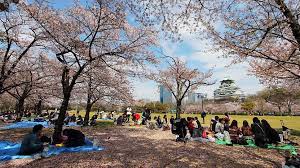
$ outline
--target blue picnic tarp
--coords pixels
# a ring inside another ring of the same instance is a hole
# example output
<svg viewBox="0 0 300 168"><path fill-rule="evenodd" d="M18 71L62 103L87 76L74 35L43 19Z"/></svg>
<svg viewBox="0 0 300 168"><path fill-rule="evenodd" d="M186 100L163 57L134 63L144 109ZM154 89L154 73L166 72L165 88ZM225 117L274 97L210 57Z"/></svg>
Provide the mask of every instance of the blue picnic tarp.
<svg viewBox="0 0 300 168"><path fill-rule="evenodd" d="M27 128L33 128L35 125L40 124L44 126L46 128L50 127L49 126L48 122L47 121L41 122L25 121L20 121L22 122L17 122L6 125L0 128L0 129L4 130L9 129Z"/></svg>
<svg viewBox="0 0 300 168"><path fill-rule="evenodd" d="M14 129L25 128L33 128L35 125L40 124L44 126L46 128L53 126L54 125L50 125L47 121L42 122L26 121L20 121L22 122L17 122L6 125L0 128L0 130ZM80 126L76 124L77 123L70 122L67 126Z"/></svg>
<svg viewBox="0 0 300 168"><path fill-rule="evenodd" d="M20 143L15 143L7 141L0 141L0 161L5 161L17 159L32 158L34 158L33 155L18 155L19 150L21 145ZM83 152L98 151L104 150L102 149L104 148L97 146L93 146L93 144L90 140L86 139L86 145L77 147L62 147L50 146L49 150L47 152L47 156L59 155L61 153Z"/></svg>

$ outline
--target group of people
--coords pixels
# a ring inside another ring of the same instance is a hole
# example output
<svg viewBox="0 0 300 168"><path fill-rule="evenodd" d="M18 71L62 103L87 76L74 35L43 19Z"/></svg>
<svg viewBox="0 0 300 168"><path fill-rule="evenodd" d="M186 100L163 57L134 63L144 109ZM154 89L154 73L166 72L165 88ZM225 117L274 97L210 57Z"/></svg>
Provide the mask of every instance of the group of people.
<svg viewBox="0 0 300 168"><path fill-rule="evenodd" d="M78 125L83 125L84 123L84 121L81 115L77 115L79 116L77 118L75 114L71 115L71 116L67 113L65 117L64 123L67 125L70 123L76 123Z"/></svg>
<svg viewBox="0 0 300 168"><path fill-rule="evenodd" d="M217 140L221 140L226 142L229 144L240 144L244 145L248 144L249 140L254 141L255 144L260 147L267 147L267 144L277 144L283 140L280 137L278 132L270 126L270 124L264 119L260 121L257 117L254 117L251 126L249 125L248 121L244 120L240 128L237 120L231 120L230 116L226 113L223 118L219 118L219 116L215 116L212 120L209 128L202 127L200 122L197 117L194 118L190 117L178 119L173 119L170 121L172 125L171 128L172 133L178 135L177 140L181 140L185 141L188 133L191 138L199 138L204 141L211 141L213 142Z"/></svg>
<svg viewBox="0 0 300 168"><path fill-rule="evenodd" d="M33 127L32 132L28 134L23 138L20 149L19 154L22 155L30 155L38 153L42 153L46 147L50 144L54 144L53 138L46 137L43 133L43 125L39 124ZM81 146L85 145L85 136L81 131L73 129L64 129L62 133L59 137L59 141L54 143L59 144L60 144L67 147L74 147Z"/></svg>
<svg viewBox="0 0 300 168"><path fill-rule="evenodd" d="M229 141L233 143L242 144L246 144L247 140L251 140L253 139L256 145L260 147L266 147L268 143L269 144L276 144L280 142L281 142L281 140L278 132L270 126L270 124L265 120L264 119L260 121L257 117L254 117L251 126L249 125L248 121L244 120L242 124L242 127L238 127L238 123L236 120L232 120L231 124L228 123L230 123L230 119L228 115L228 113L225 118L219 118L217 115L211 122L211 130L215 135L216 138L225 140Z"/></svg>
<svg viewBox="0 0 300 168"><path fill-rule="evenodd" d="M172 116L168 123L167 114L161 120L160 116L155 116L152 120L150 115L145 122L145 125L150 129L156 129L169 130L171 129L172 133L177 135L177 141L181 140L186 141L187 137L196 138L200 138L205 139L213 142L217 140L221 140L227 142L231 144L240 144L244 145L248 144L249 140L253 141L257 146L261 147L265 147L269 144L277 144L283 140L279 135L277 131L271 127L269 123L264 119L260 121L257 117L253 117L253 123L250 125L248 121L244 120L240 128L237 120L232 120L227 112L224 117L215 116L211 121L209 128L206 128L201 125L201 123L197 117L191 117L176 119Z"/></svg>
<svg viewBox="0 0 300 168"><path fill-rule="evenodd" d="M77 114L79 116L74 115L76 114L71 115L68 114L70 113L66 113L65 120L64 118L64 123L65 125L69 125L69 123L76 123L78 125L84 125L84 118L79 114ZM52 124L56 124L55 123L58 119L58 113L54 113L52 114L51 114L49 118L49 122ZM94 114L89 120L88 124L92 126L96 125L96 121L98 118L98 114Z"/></svg>
<svg viewBox="0 0 300 168"><path fill-rule="evenodd" d="M8 112L4 112L0 113L0 122L4 123L8 123L13 122L17 120L17 114L13 112L7 111Z"/></svg>

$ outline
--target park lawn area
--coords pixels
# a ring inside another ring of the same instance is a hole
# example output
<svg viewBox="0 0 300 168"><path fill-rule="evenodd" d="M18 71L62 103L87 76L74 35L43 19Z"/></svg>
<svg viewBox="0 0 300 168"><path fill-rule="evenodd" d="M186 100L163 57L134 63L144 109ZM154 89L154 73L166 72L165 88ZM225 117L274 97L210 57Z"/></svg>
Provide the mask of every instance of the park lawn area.
<svg viewBox="0 0 300 168"><path fill-rule="evenodd" d="M285 126L291 129L292 130L292 134L295 135L300 136L300 116L255 116L260 119L264 119L268 121L273 128L277 129L281 129L281 120L284 122ZM254 116L242 115L231 115L231 121L233 120L237 120L240 128L242 125L242 121L246 120L251 124ZM198 117L202 124L202 119L200 115L201 114L181 114L181 117ZM208 127L210 123L210 120L216 115L212 115L210 114L205 117L205 124L203 124L203 125ZM166 114L156 113L152 113L151 115L152 119L156 116L160 116L161 118ZM172 113L167 113L167 116L169 120L173 115L175 118L176 114ZM85 113L85 111L80 111L79 114L84 117ZM76 111L69 111L70 116L71 115L76 114ZM92 112L91 111L90 116L91 118L95 113L96 112ZM217 115L220 117L225 117L222 115Z"/></svg>

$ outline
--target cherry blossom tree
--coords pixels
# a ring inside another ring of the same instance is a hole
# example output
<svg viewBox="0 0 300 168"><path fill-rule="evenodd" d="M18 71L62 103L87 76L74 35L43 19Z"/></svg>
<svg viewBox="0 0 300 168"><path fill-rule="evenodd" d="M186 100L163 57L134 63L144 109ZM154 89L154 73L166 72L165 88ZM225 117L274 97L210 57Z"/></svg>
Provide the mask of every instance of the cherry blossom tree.
<svg viewBox="0 0 300 168"><path fill-rule="evenodd" d="M17 85L18 83L22 83L22 85L17 86L7 91L8 93L16 99L16 106L15 110L17 114L19 117L23 115L24 111L25 100L29 97L32 96L36 96L40 97L43 91L44 92L51 87L48 86L52 84L49 83L49 79L54 77L46 70L48 65L46 65L47 61L45 61L46 57L27 56L19 62L18 67L17 65L16 69L18 73L16 73L11 77L9 82ZM33 53L29 53L29 54L34 55Z"/></svg>
<svg viewBox="0 0 300 168"><path fill-rule="evenodd" d="M175 99L176 103L176 117L180 119L180 114L182 110L182 103L183 99L187 96L188 92L198 89L200 86L211 85L215 83L208 80L212 77L212 69L207 72L201 72L197 69L193 69L189 68L187 64L183 61L178 58L168 57L172 60L170 63L168 60L168 68L164 70L159 70L159 72L157 73L153 73L148 77L151 79L155 81L163 86L168 90L171 92Z"/></svg>
<svg viewBox="0 0 300 168"><path fill-rule="evenodd" d="M19 3L19 0L0 0L0 11L7 11L8 10L10 5L13 4L15 4Z"/></svg>
<svg viewBox="0 0 300 168"><path fill-rule="evenodd" d="M42 37L40 33L37 30L35 26L31 24L30 19L19 7L9 12L0 12L0 28L1 26L0 35L0 42L1 40L0 53L1 58L0 61L0 95L7 91L15 87L22 85L23 83L9 82L11 77L18 73L17 69L18 65L24 58L28 56L28 53L34 50L40 45L40 41Z"/></svg>
<svg viewBox="0 0 300 168"><path fill-rule="evenodd" d="M289 88L273 86L272 88L266 89L265 90L258 93L258 97L260 97L264 99L267 102L277 107L279 112L279 113L283 114L282 108L285 107L286 107L288 114L291 115L292 113L292 106L295 105L296 101L300 99L300 95L298 90L297 87L290 86Z"/></svg>
<svg viewBox="0 0 300 168"><path fill-rule="evenodd" d="M179 1L141 0L131 1L132 9L139 19L147 18L147 24L160 24L162 28L172 37L176 36L180 38L180 33L182 29L188 29L195 34L199 34L199 38L206 38L213 39L215 49L223 51L225 57L229 57L234 58L234 63L245 61L249 62L253 73L262 79L262 82L271 83L276 82L276 83L288 80L294 80L299 83L300 73L299 65L300 27L299 19L300 7L298 1L294 0L268 0L264 1L258 0L187 0Z"/></svg>
<svg viewBox="0 0 300 168"><path fill-rule="evenodd" d="M87 99L86 107L86 111L84 119L84 125L88 125L89 115L93 105L99 101L104 102L109 102L111 105L112 103L131 102L132 98L129 81L127 80L126 73L122 73L109 68L105 65L100 66L102 64L98 62L94 62L97 64L92 66L92 69L87 72L87 74L83 75L85 79L86 87Z"/></svg>
<svg viewBox="0 0 300 168"><path fill-rule="evenodd" d="M38 1L29 5L25 4L21 4L25 10L35 21L43 31L48 39L47 48L58 60L61 71L61 83L63 95L63 100L60 109L58 120L55 126L54 136L54 143L58 141L62 131L63 122L66 114L72 92L76 84L80 81L80 77L92 69L92 63L96 61L100 61L108 67L114 70L121 68L120 65L128 65L122 67L135 66L143 66L145 62L154 62L154 57L151 51L149 51L148 47L156 44L155 35L154 31L141 25L133 25L127 22L124 4L117 1L96 0L87 2L84 6L82 3L75 1L72 7L61 10L56 9L52 7L46 2L42 2Z"/></svg>
<svg viewBox="0 0 300 168"><path fill-rule="evenodd" d="M3 93L5 94L1 94L0 97L0 108L1 112L4 112L11 111L15 108L14 104L15 102L15 98L14 98L10 95L7 93Z"/></svg>

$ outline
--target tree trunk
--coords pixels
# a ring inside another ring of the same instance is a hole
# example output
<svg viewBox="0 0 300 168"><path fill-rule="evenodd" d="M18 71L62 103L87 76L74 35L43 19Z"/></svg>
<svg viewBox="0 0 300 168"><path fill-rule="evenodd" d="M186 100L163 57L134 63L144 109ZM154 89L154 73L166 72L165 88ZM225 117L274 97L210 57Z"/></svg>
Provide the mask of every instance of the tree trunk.
<svg viewBox="0 0 300 168"><path fill-rule="evenodd" d="M4 92L5 94L4 85L1 79L0 84L0 94L1 96Z"/></svg>
<svg viewBox="0 0 300 168"><path fill-rule="evenodd" d="M91 103L92 93L92 79L90 74L89 73L89 78L87 92L87 100L86 111L84 121L84 126L87 126L88 125L89 117L89 116L93 103Z"/></svg>
<svg viewBox="0 0 300 168"><path fill-rule="evenodd" d="M63 125L64 125L65 115L67 111L69 103L70 95L72 94L70 94L71 92L64 94L63 102L62 103L60 108L58 120L56 122L54 131L53 136L53 143L55 144L60 143L60 139L62 131Z"/></svg>
<svg viewBox="0 0 300 168"><path fill-rule="evenodd" d="M278 106L279 113L281 114L282 117L282 115L281 106Z"/></svg>
<svg viewBox="0 0 300 168"><path fill-rule="evenodd" d="M23 116L24 110L24 105L25 99L24 98L20 98L18 99L17 100L15 109L17 116L17 118L19 118Z"/></svg>
<svg viewBox="0 0 300 168"><path fill-rule="evenodd" d="M89 100L86 106L86 111L84 121L84 126L87 126L89 121L90 115L89 116L92 106L92 105Z"/></svg>
<svg viewBox="0 0 300 168"><path fill-rule="evenodd" d="M62 74L62 78L63 94L63 100L60 108L58 120L56 121L53 136L53 144L61 143L60 142L61 136L64 123L65 117L65 115L67 111L72 90L74 85L73 86L69 84L69 68L66 66L65 66Z"/></svg>
<svg viewBox="0 0 300 168"><path fill-rule="evenodd" d="M293 14L291 10L288 7L284 1L285 0L275 0L275 1L280 8L279 8L285 17L286 17L289 22L288 22L294 37L298 43L299 45L300 43L300 25L297 18L296 14Z"/></svg>
<svg viewBox="0 0 300 168"><path fill-rule="evenodd" d="M36 103L35 111L37 115L41 114L42 112L42 99L39 99L37 105Z"/></svg>
<svg viewBox="0 0 300 168"><path fill-rule="evenodd" d="M176 103L176 118L180 119L178 118L180 118L181 108L182 105L181 102L182 104L181 100L177 100Z"/></svg>
<svg viewBox="0 0 300 168"><path fill-rule="evenodd" d="M288 115L291 115L292 113L292 107L291 103L286 104L288 105Z"/></svg>

